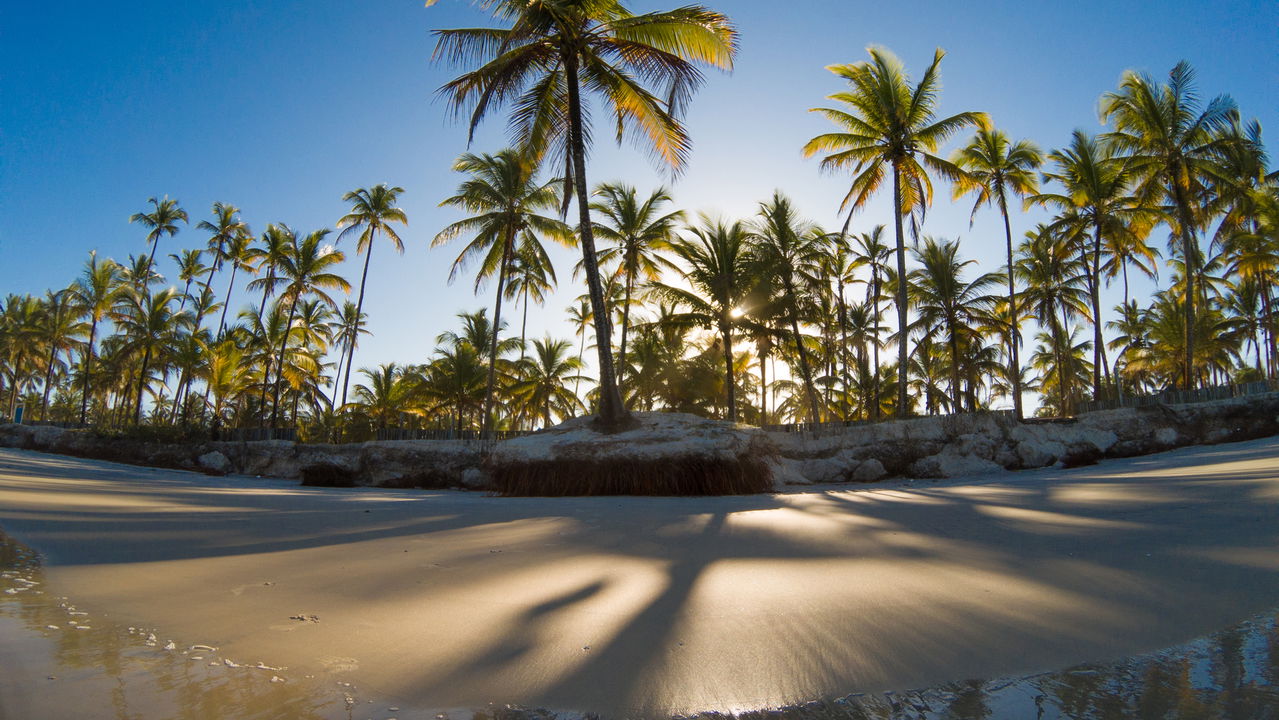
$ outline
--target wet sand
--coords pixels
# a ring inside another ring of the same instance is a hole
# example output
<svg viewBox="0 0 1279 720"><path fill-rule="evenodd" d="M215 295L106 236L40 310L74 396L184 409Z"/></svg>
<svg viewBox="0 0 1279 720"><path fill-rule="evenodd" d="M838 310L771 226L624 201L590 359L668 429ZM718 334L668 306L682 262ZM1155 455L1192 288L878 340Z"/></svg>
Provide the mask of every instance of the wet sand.
<svg viewBox="0 0 1279 720"><path fill-rule="evenodd" d="M44 589L121 625L147 626L183 645L206 643L238 661L288 667L286 680L349 681L412 717L439 708L476 708L505 703L631 716L744 710L887 689L919 688L964 678L1008 676L1104 661L1182 643L1279 606L1279 440L1269 439L1110 462L1087 468L1016 473L942 484L921 483L730 498L508 499L453 492L306 489L285 482L245 478L216 478L0 449L0 528L45 554ZM0 652L0 671L20 661ZM15 690L0 678L0 699Z"/></svg>

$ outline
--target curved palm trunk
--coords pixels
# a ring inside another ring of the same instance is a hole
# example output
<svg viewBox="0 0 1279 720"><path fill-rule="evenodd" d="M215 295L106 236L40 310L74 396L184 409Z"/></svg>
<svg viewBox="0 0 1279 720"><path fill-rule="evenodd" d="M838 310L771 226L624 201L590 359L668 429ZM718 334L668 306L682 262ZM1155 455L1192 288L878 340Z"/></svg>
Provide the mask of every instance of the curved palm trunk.
<svg viewBox="0 0 1279 720"><path fill-rule="evenodd" d="M217 247L214 260L214 265L210 269L206 278L202 295L211 291L211 284L214 277L220 270L222 266L222 256L224 243L220 240ZM200 322L204 314L196 318L196 330L200 330ZM233 273L234 271L234 263L233 265Z"/></svg>
<svg viewBox="0 0 1279 720"><path fill-rule="evenodd" d="M721 322L719 328L724 346L724 354L726 370L727 418L730 422L736 422L737 418L734 368L732 344L731 327L725 322Z"/></svg>
<svg viewBox="0 0 1279 720"><path fill-rule="evenodd" d="M147 269L145 273L142 277L143 287L149 284L154 262L154 256L158 247L158 235L154 238L151 251L148 257Z"/></svg>
<svg viewBox="0 0 1279 720"><path fill-rule="evenodd" d="M584 353L585 337L585 328L583 328L581 332L581 338L578 359L578 373L575 380L574 393L575 398L579 398L580 400L579 392L581 377L581 364Z"/></svg>
<svg viewBox="0 0 1279 720"><path fill-rule="evenodd" d="M767 424L768 418L767 395L767 365L768 355L765 349L765 345L761 345L757 346L759 359L761 383L760 388L761 417L760 426Z"/></svg>
<svg viewBox="0 0 1279 720"><path fill-rule="evenodd" d="M1019 317L1013 265L1013 245L1009 218L1004 193L1001 186L999 195L999 199L1006 235L1006 254L1010 325L1009 331L1010 363L1009 371L1015 420L1023 420L1023 407L1021 391L1019 350L1020 340Z"/></svg>
<svg viewBox="0 0 1279 720"><path fill-rule="evenodd" d="M370 241L361 278L360 290L357 301L355 320L355 331L347 349L347 373L342 392L341 401L342 408L346 405L347 394L350 378L350 368L352 367L355 338L357 338L362 315L362 306L366 285L368 268L370 264L374 237L370 231Z"/></svg>
<svg viewBox="0 0 1279 720"><path fill-rule="evenodd" d="M579 226L583 257L583 261L594 318L600 374L599 391L598 424L605 430L620 429L630 418L619 393L612 355L610 319L604 296L597 262L593 231L590 219L588 191L585 168L585 157L577 57L571 53L564 58L569 99L569 137L579 215Z"/></svg>
<svg viewBox="0 0 1279 720"><path fill-rule="evenodd" d="M502 261L499 269L495 302L494 321L490 345L489 360L481 429L482 434L493 429L492 409L495 386L498 337L500 330L500 317L506 278L510 261L513 253L514 227L508 228L504 244Z"/></svg>
<svg viewBox="0 0 1279 720"><path fill-rule="evenodd" d="M528 288L526 284L522 292L523 296L522 300L523 306L523 314L521 328L521 361L526 357L526 335L528 312Z"/></svg>
<svg viewBox="0 0 1279 720"><path fill-rule="evenodd" d="M907 334L907 279L905 265L905 255L901 206L901 190L900 167L895 161L893 167L894 218L895 224L896 254L898 272L897 303L899 336L898 343L898 400L896 412L898 418L907 417L910 413L907 394L908 357Z"/></svg>

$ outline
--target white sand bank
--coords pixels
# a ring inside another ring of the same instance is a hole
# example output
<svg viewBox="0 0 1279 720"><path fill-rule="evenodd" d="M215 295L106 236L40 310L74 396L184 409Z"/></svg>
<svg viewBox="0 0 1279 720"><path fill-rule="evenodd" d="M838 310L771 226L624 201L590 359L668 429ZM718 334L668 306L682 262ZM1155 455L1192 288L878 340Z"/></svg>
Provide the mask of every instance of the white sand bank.
<svg viewBox="0 0 1279 720"><path fill-rule="evenodd" d="M1026 472L937 485L921 483L764 496L701 498L495 498L456 492L303 489L288 482L202 476L0 449L0 527L46 554L48 589L118 621L158 628L168 636L217 646L228 656L289 667L293 673L335 673L410 709L479 707L492 702L643 716L760 707L875 690L1057 668L1177 644L1279 604L1279 440L1271 439L1109 462L1088 468Z"/></svg>

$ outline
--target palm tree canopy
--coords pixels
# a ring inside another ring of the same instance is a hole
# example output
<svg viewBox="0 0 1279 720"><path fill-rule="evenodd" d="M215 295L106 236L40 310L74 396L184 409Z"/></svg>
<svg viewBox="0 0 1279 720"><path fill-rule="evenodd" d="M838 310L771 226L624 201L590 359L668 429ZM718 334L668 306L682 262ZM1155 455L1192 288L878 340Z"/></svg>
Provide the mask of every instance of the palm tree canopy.
<svg viewBox="0 0 1279 720"><path fill-rule="evenodd" d="M683 166L690 150L689 140L679 118L703 79L697 64L731 70L737 47L736 30L725 16L700 6L688 6L669 11L635 14L617 0L481 0L479 4L498 18L512 23L512 27L434 30L437 42L433 58L476 67L439 89L456 111L469 110L471 136L486 114L508 103L514 107L509 123L513 141L540 157L548 152L564 155L567 167L570 72L584 88L597 93L612 116L619 144L629 133L660 160L676 170Z"/></svg>
<svg viewBox="0 0 1279 720"><path fill-rule="evenodd" d="M407 224L407 217L404 211L395 205L399 195L405 191L399 186L391 187L385 184L379 184L370 189L362 188L348 192L343 197L343 201L352 203L350 211L337 221L337 227L341 230L336 241L340 242L348 233L358 232L357 254L365 254L377 233L383 234L400 254L404 252L403 242L390 223Z"/></svg>

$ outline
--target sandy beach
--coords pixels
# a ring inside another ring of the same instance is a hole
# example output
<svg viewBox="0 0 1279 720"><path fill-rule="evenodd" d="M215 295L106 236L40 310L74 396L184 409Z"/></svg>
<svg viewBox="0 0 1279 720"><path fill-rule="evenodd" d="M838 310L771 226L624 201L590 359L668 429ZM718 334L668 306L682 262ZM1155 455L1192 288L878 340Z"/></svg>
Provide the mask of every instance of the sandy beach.
<svg viewBox="0 0 1279 720"><path fill-rule="evenodd" d="M1074 469L1003 474L942 483L920 482L742 497L513 499L458 492L308 489L289 482L239 477L217 478L0 449L0 529L43 554L46 589L116 623L154 627L183 644L205 643L242 662L287 667L286 678L349 681L407 710L482 707L494 702L649 718L710 710L743 710L871 691L922 687L943 681L1049 670L1174 645L1279 605L1279 438L1198 448ZM0 652L0 716L39 705L39 689L10 670L23 661L14 652Z"/></svg>

